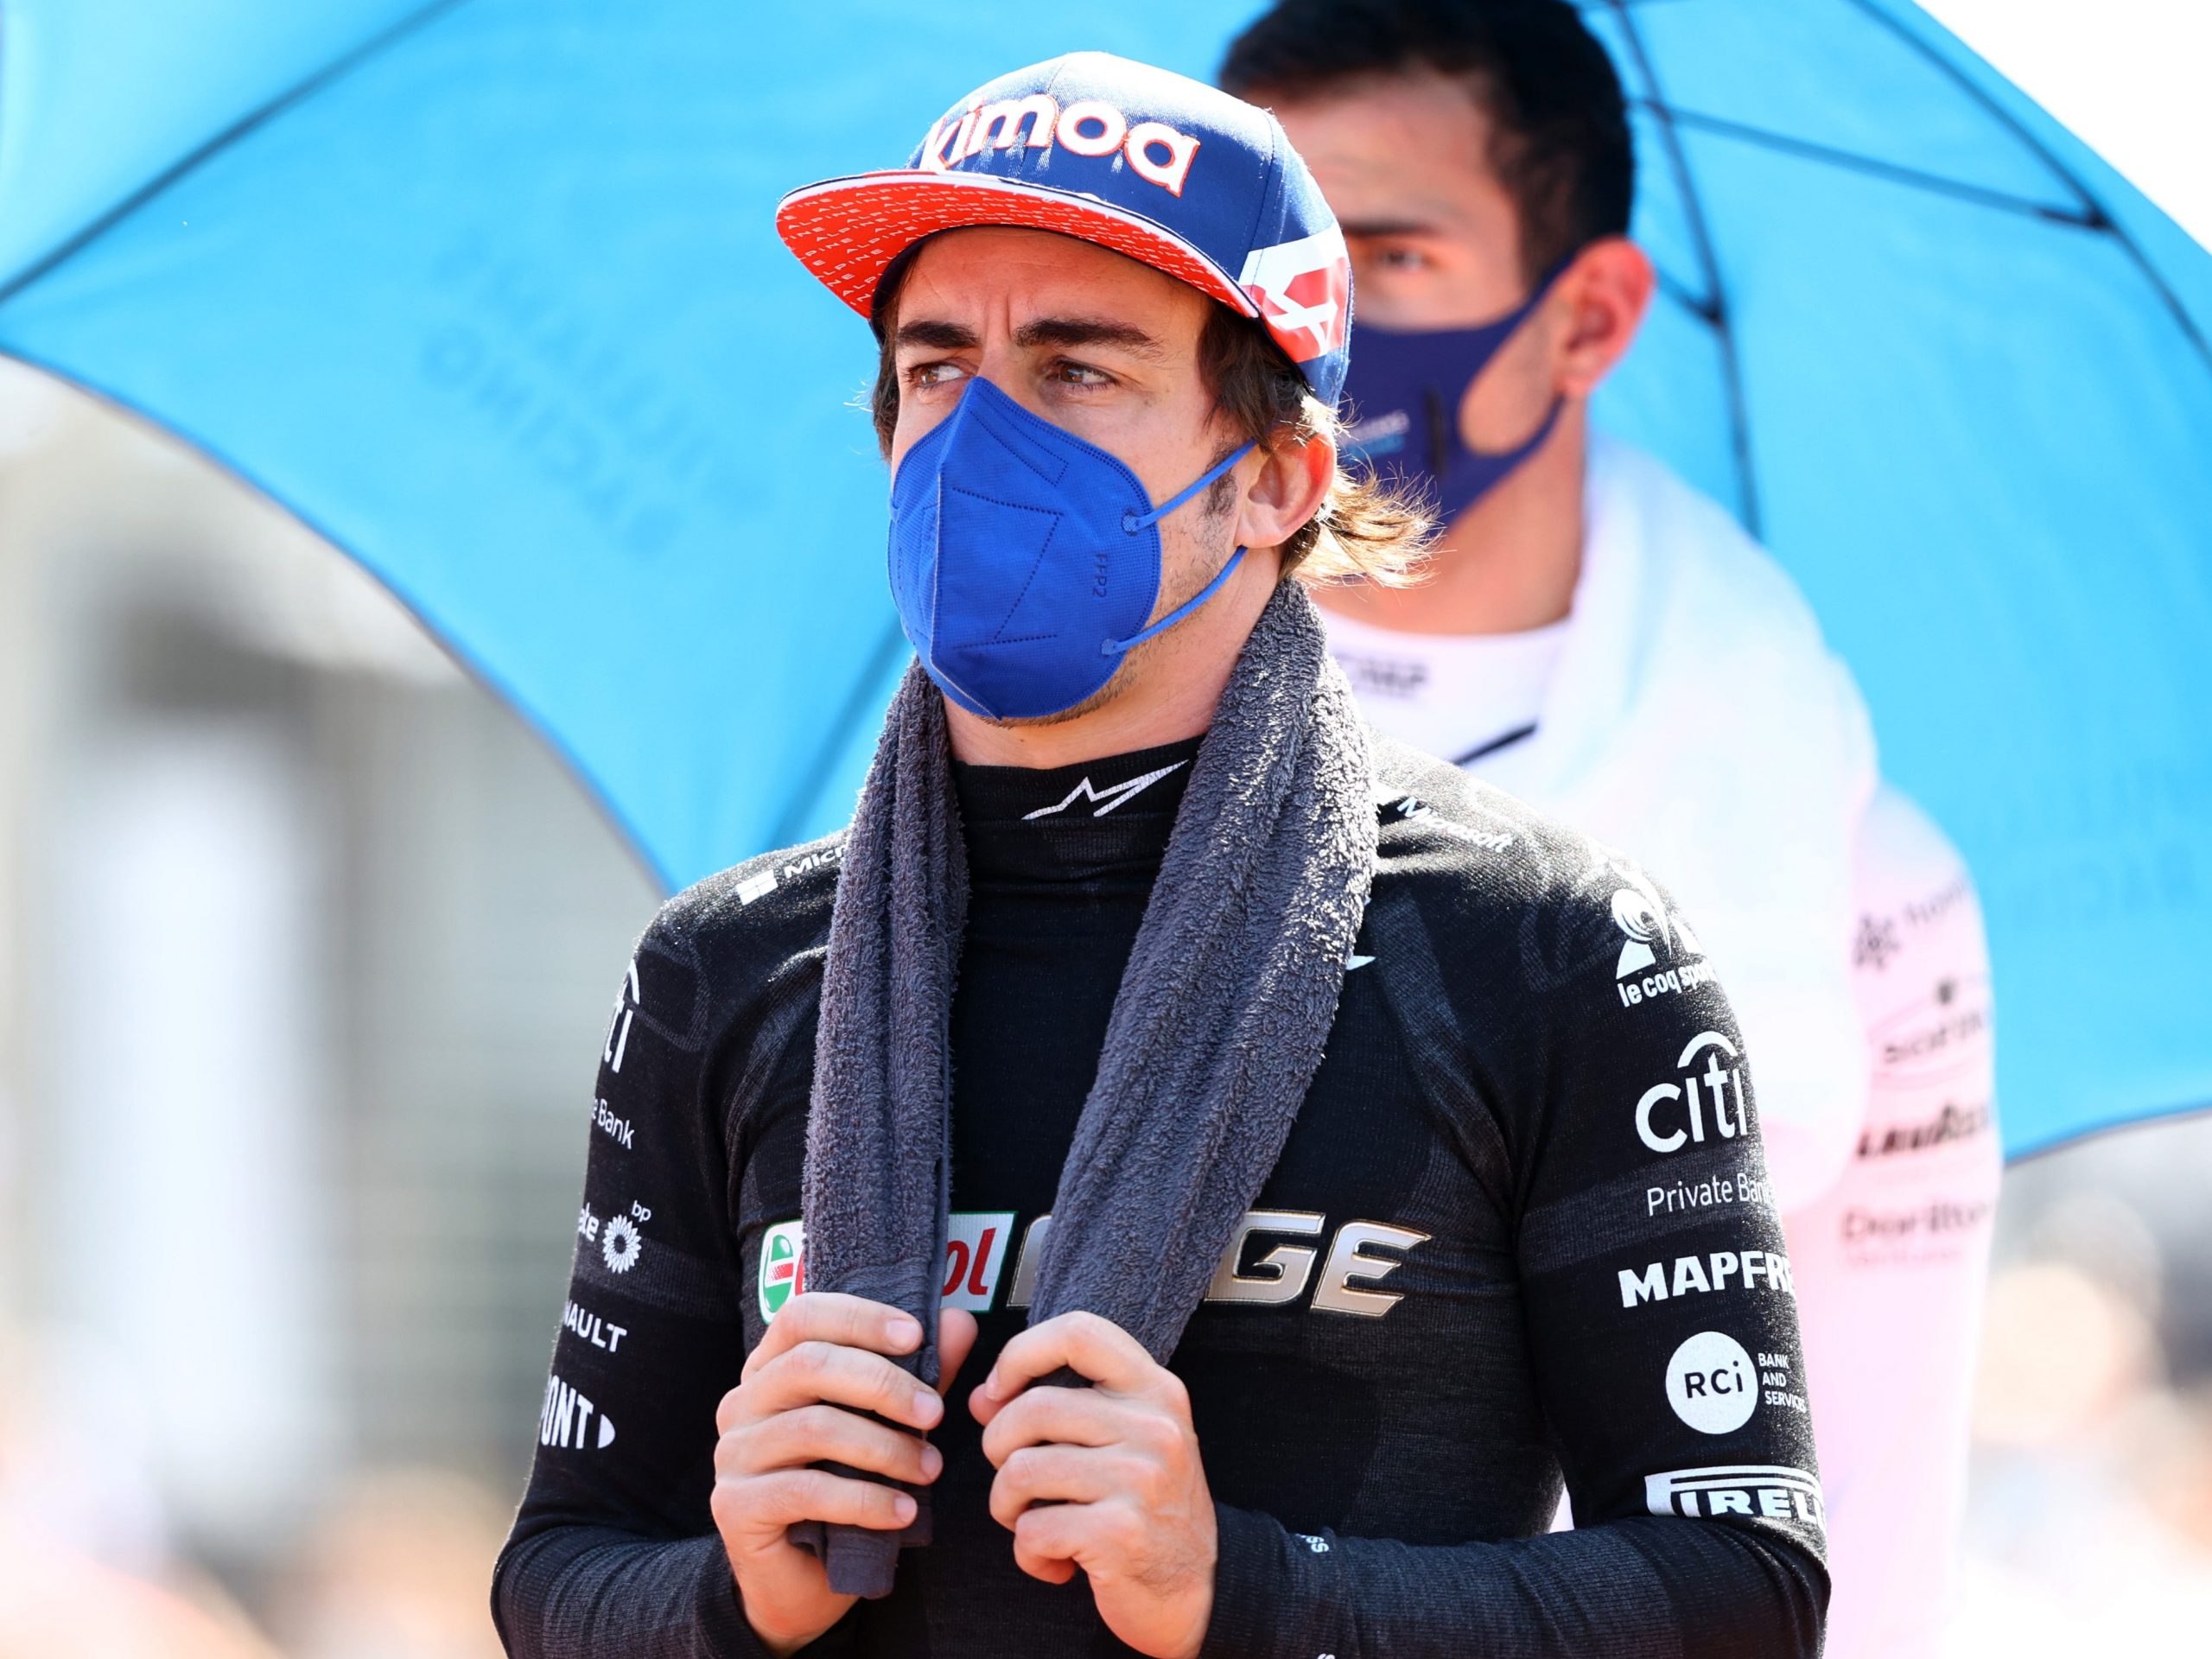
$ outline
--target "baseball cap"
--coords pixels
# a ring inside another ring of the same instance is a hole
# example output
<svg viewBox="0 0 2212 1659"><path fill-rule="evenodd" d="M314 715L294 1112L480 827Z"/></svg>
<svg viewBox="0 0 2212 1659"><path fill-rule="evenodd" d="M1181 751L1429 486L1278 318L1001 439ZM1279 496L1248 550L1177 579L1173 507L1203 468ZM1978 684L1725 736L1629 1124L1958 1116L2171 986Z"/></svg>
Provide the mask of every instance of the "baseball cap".
<svg viewBox="0 0 2212 1659"><path fill-rule="evenodd" d="M1009 226L1056 232L1096 244L1153 266L1263 324L1325 404L1335 405L1346 369L1351 303L1350 262L1340 228L1303 162L1271 113L1198 81L1110 54L1087 51L1063 56L1001 76L956 102L932 124L905 167L823 181L789 193L778 206L778 232L807 269L856 312L871 317L882 275L900 252L933 232L967 226Z"/></svg>

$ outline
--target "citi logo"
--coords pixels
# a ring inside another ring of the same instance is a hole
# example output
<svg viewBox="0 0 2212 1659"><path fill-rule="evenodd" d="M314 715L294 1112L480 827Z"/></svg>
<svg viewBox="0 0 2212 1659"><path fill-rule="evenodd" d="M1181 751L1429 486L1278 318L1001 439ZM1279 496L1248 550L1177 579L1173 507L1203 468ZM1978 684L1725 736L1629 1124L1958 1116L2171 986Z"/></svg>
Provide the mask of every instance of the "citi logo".
<svg viewBox="0 0 2212 1659"><path fill-rule="evenodd" d="M1635 1110L1635 1125L1640 1141L1653 1152L1666 1155L1688 1145L1705 1143L1710 1133L1725 1141L1749 1135L1752 1128L1751 1109L1744 1092L1741 1065L1738 1047L1724 1034L1708 1030L1694 1038L1682 1052L1677 1065L1684 1074L1680 1082L1656 1084L1641 1096ZM1696 1067L1700 1055L1707 1058L1702 1071Z"/></svg>
<svg viewBox="0 0 2212 1659"><path fill-rule="evenodd" d="M1004 100L970 107L955 121L950 115L935 124L922 145L919 166L926 171L944 171L988 149L1007 149L1023 143L1039 149L1056 145L1081 156L1098 158L1120 151L1133 174L1179 197L1201 140L1157 121L1130 123L1120 110L1098 99L1078 100L1062 109L1050 95L1039 93L1017 100Z"/></svg>

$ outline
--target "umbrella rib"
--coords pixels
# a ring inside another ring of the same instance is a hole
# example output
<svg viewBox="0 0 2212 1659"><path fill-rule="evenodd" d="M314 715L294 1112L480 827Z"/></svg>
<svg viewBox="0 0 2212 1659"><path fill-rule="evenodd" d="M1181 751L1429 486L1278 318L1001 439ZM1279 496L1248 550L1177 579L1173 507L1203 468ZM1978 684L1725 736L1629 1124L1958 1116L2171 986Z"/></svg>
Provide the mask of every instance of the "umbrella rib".
<svg viewBox="0 0 2212 1659"><path fill-rule="evenodd" d="M1856 8L1877 22L1942 73L2037 157L2062 182L2080 198L2097 230L2113 238L2161 299L2187 340L2212 366L2212 346L2188 310L2132 236L2114 220L2097 195L2013 115L1959 67L1873 0L1849 0Z"/></svg>
<svg viewBox="0 0 2212 1659"><path fill-rule="evenodd" d="M1701 321L1710 325L1716 325L1719 320L1719 311L1711 297L1699 296L1687 284L1659 265L1655 258L1654 268L1658 284L1662 293Z"/></svg>
<svg viewBox="0 0 2212 1659"><path fill-rule="evenodd" d="M2108 222L2093 208L2061 207L1790 136L1675 105L1667 109L1676 124L1893 181L1904 186L2091 231L2108 229ZM1655 101L1638 99L1637 106L1658 114Z"/></svg>
<svg viewBox="0 0 2212 1659"><path fill-rule="evenodd" d="M0 305L4 305L207 161L301 100L334 81L442 13L456 9L467 0L429 0L429 3L248 113L135 190L0 287Z"/></svg>
<svg viewBox="0 0 2212 1659"><path fill-rule="evenodd" d="M1681 194L1691 237L1707 284L1709 299L1695 310L1712 326L1721 357L1731 422L1731 435L1745 527L1755 538L1762 531L1756 473L1751 449L1746 397L1727 297L1702 207L1671 111L1664 101L1656 72L1627 0L1607 0L1650 96L1649 104Z"/></svg>
<svg viewBox="0 0 2212 1659"><path fill-rule="evenodd" d="M881 634L861 673L855 679L817 750L817 760L800 788L794 790L771 831L770 846L784 847L794 844L830 782L830 772L856 729L868 716L874 700L874 690L889 672L906 639L901 626L894 620Z"/></svg>

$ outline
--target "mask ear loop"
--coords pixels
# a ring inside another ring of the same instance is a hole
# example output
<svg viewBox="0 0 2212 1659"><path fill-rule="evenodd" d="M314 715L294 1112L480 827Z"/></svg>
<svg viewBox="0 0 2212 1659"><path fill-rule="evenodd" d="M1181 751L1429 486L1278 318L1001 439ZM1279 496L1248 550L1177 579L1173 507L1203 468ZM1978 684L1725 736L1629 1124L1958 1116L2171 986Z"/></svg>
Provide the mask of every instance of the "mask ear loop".
<svg viewBox="0 0 2212 1659"><path fill-rule="evenodd" d="M1102 641L1101 655L1117 656L1179 622L1213 595L1237 568L1249 549L1240 544L1218 573L1195 595L1165 616L1126 639ZM1122 524L1126 533L1133 536L1159 522L1217 480L1257 446L1249 442L1223 460L1182 492L1144 514L1125 512Z"/></svg>

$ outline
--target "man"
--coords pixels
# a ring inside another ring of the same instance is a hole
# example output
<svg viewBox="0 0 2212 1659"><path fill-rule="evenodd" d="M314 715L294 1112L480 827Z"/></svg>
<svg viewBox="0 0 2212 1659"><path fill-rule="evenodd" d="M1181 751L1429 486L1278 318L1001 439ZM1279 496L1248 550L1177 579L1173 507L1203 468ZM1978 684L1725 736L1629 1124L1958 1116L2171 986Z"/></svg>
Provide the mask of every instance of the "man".
<svg viewBox="0 0 2212 1659"><path fill-rule="evenodd" d="M1642 869L1398 745L1371 746L1302 585L1308 577L1402 579L1420 522L1337 467L1335 424L1351 296L1341 235L1298 156L1265 112L1178 76L1088 53L1010 73L945 111L905 168L807 187L779 211L785 239L877 333L876 424L892 467L890 582L915 652L849 832L741 865L671 900L641 941L606 1039L572 1281L529 1487L493 1592L502 1637L518 1656L1140 1653L1156 1656L1815 1655L1826 1592L1820 1503L1789 1285L1743 1046L1713 979L1632 1009L1615 992L1621 915L1681 924ZM1586 1529L1547 1536L1564 1479Z"/></svg>
<svg viewBox="0 0 2212 1659"><path fill-rule="evenodd" d="M1632 187L1630 136L1614 67L1573 8L1557 0L1283 0L1231 46L1224 84L1274 109L1344 221L1361 296L1348 398L1371 467L1426 490L1445 519L1430 584L1321 588L1332 645L1377 728L1441 755L1662 869L1698 922L1693 937L1652 916L1623 915L1622 997L1665 999L1707 963L1719 966L1758 1058L1770 1167L1784 1209L1807 1340L1832 1534L1831 1655L1897 1656L1932 1650L1963 1496L1967 1402L2000 1155L1993 1127L1986 955L1968 875L1939 831L1894 789L1878 788L1859 696L1787 577L1724 513L1644 455L1589 433L1587 398L1632 343L1655 286L1651 263L1626 236Z"/></svg>

